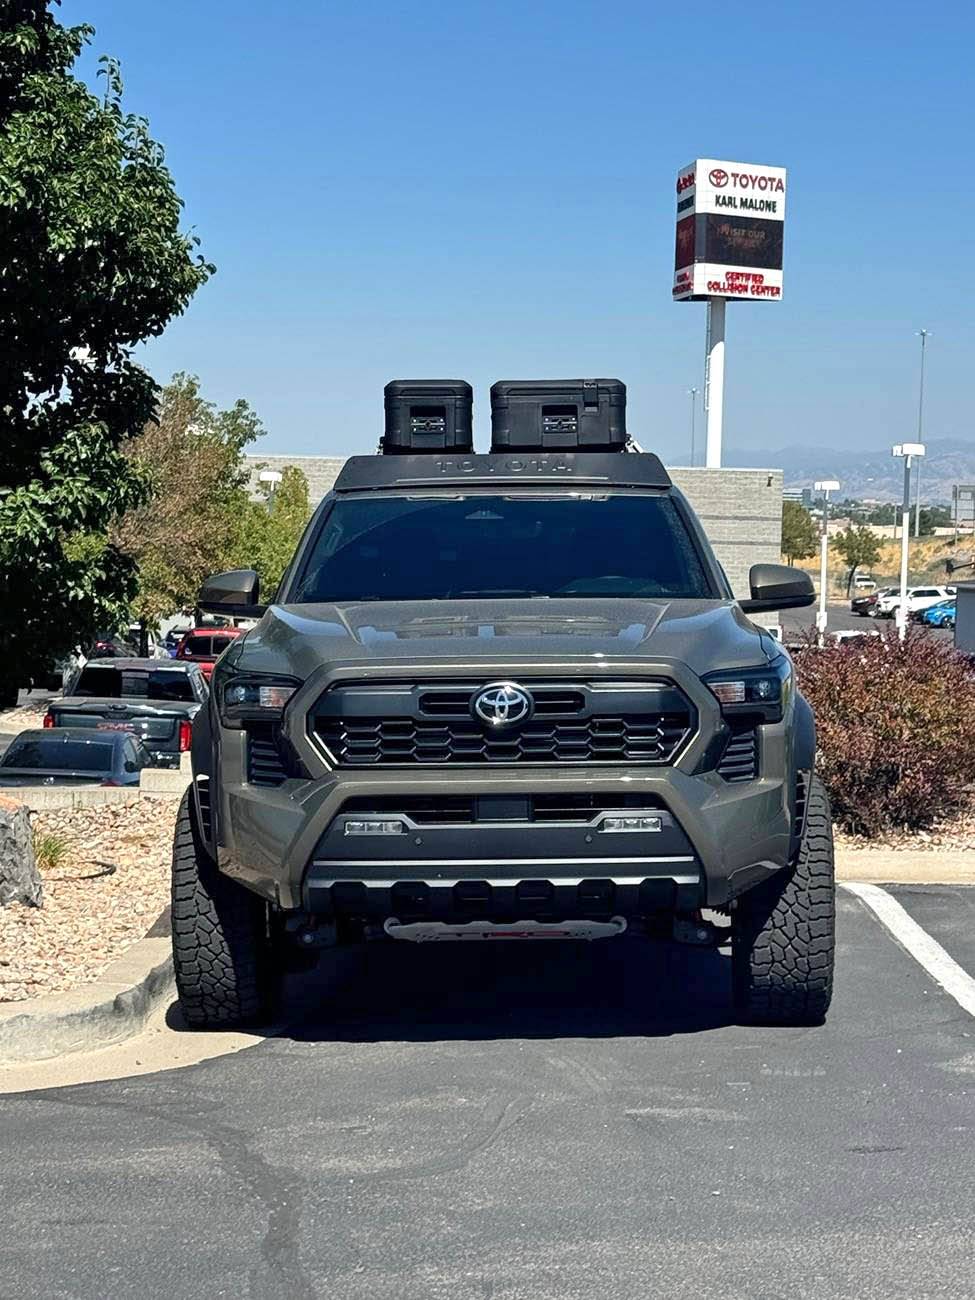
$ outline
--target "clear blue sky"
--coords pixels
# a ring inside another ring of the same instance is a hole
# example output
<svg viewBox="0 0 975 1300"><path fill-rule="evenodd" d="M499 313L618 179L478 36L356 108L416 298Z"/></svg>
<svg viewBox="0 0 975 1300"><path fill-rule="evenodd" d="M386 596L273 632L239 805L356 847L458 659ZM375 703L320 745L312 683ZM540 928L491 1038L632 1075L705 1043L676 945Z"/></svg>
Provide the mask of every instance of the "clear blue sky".
<svg viewBox="0 0 975 1300"><path fill-rule="evenodd" d="M492 379L610 374L628 382L631 431L675 463L687 461L690 386L702 382L704 307L670 302L675 170L697 155L778 164L791 169L784 302L729 307L726 444L730 450L800 444L877 447L914 433L918 327L930 328L927 435L975 437L968 402L973 361L973 53L975 9L970 3L691 3L476 0L354 0L64 0L62 16L98 28L85 76L101 51L122 59L127 108L148 116L217 275L147 354L157 378L187 368L221 404L244 395L267 423L264 450L326 455L371 450L380 429L383 382L392 377L451 376L474 382L483 438Z"/></svg>

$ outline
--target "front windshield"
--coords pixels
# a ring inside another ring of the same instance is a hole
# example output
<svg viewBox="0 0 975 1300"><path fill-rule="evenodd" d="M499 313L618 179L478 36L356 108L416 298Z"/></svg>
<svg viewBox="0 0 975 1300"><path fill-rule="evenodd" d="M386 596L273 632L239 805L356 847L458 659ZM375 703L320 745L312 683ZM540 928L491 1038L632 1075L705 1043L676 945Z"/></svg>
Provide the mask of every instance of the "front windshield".
<svg viewBox="0 0 975 1300"><path fill-rule="evenodd" d="M293 603L555 597L633 597L706 598L714 596L700 558L672 499L664 495L623 495L547 497L473 495L465 498L429 497L362 497L340 499L333 505L288 599Z"/></svg>

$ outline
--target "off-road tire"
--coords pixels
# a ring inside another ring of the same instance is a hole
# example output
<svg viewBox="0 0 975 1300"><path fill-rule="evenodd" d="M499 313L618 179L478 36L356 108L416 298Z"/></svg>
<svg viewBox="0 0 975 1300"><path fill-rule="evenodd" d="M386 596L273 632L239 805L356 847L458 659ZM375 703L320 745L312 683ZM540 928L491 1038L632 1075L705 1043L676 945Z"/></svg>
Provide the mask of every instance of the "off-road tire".
<svg viewBox="0 0 975 1300"><path fill-rule="evenodd" d="M814 776L809 780L804 827L795 864L742 896L732 914L732 974L735 1005L741 1018L750 1023L785 1025L815 1025L823 1022L831 1000L835 941L835 895L832 824L828 797L822 783Z"/></svg>
<svg viewBox="0 0 975 1300"><path fill-rule="evenodd" d="M185 792L177 817L173 850L171 919L175 976L182 1012L187 1024L195 1028L222 1028L255 1021L269 1010L272 985L271 942L268 935L266 907L261 900L219 873L199 834L192 791Z"/></svg>

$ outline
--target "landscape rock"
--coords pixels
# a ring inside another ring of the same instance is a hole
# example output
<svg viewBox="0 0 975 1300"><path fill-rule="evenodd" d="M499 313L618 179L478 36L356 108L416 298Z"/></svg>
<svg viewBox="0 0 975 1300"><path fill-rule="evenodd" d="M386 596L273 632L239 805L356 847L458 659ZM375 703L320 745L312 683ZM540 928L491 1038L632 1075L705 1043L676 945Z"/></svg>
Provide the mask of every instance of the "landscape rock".
<svg viewBox="0 0 975 1300"><path fill-rule="evenodd" d="M0 908L15 902L39 908L42 902L42 886L35 860L31 823L27 806L0 794Z"/></svg>

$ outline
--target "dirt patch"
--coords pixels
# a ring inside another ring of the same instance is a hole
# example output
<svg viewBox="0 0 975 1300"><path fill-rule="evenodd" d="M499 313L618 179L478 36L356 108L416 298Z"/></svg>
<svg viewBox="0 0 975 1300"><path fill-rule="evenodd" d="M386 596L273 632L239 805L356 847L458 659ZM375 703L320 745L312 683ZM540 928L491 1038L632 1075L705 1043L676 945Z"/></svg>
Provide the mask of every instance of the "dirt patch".
<svg viewBox="0 0 975 1300"><path fill-rule="evenodd" d="M170 857L178 797L145 797L133 805L106 805L88 809L39 812L32 818L38 837L50 836L65 845L61 860L46 869L41 863L44 905L39 909L14 904L0 909L0 1004L71 989L92 979L148 931L168 902Z"/></svg>

